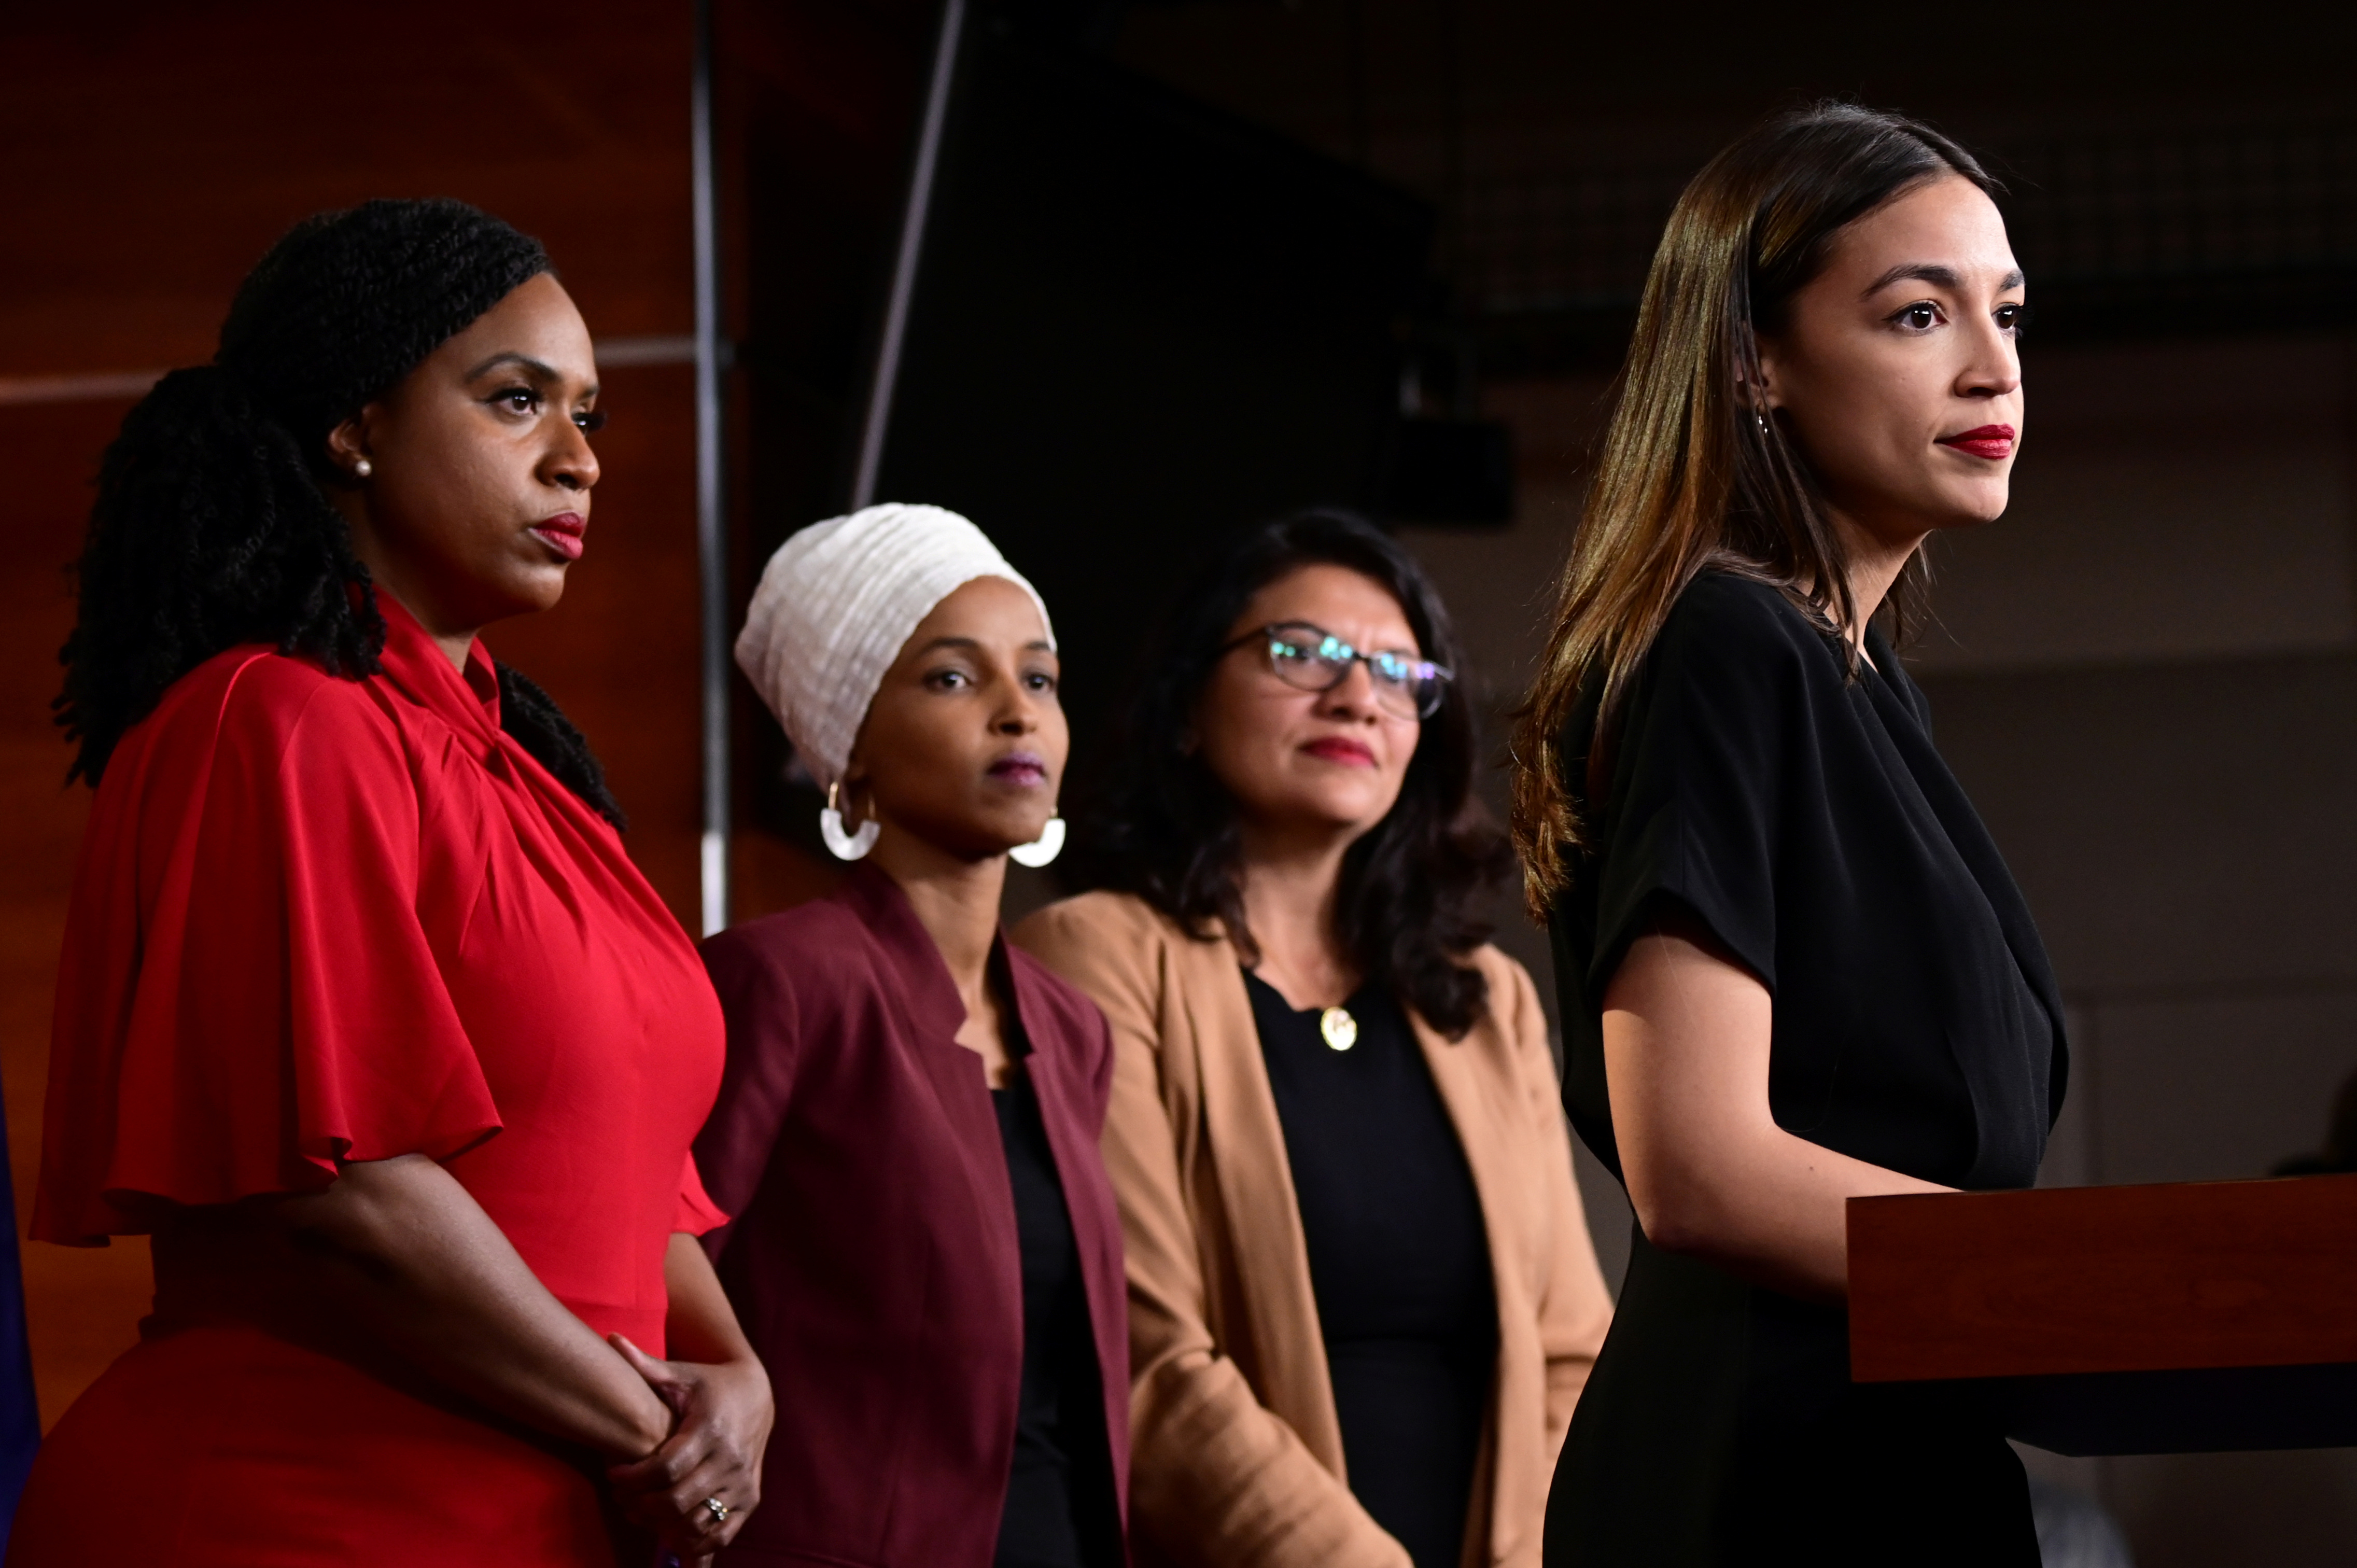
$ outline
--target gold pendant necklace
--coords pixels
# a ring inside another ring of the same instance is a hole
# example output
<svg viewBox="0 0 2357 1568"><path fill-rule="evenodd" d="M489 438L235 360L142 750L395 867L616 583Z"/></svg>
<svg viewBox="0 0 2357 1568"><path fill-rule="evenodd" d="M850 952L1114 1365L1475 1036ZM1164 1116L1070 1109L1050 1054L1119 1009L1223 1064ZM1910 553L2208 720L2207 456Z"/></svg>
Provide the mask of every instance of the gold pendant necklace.
<svg viewBox="0 0 2357 1568"><path fill-rule="evenodd" d="M1327 1045L1336 1052L1347 1052L1355 1045L1358 1036L1358 1026L1351 1014L1340 1005L1325 1008L1319 1015L1319 1031Z"/></svg>

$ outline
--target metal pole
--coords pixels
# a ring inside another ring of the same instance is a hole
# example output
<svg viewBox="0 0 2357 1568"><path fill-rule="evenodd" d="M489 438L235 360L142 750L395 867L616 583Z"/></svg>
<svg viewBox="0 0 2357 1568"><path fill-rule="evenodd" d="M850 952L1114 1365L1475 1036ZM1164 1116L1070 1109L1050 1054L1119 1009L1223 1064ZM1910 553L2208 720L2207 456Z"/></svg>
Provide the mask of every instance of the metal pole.
<svg viewBox="0 0 2357 1568"><path fill-rule="evenodd" d="M965 0L945 0L900 234L882 335L863 425L852 499L855 510L873 503L929 211L965 12Z"/></svg>
<svg viewBox="0 0 2357 1568"><path fill-rule="evenodd" d="M706 937L726 927L729 913L730 739L728 691L727 564L723 504L720 286L713 140L711 0L696 0L691 90L696 425L696 521L701 615L701 726L703 777L700 873L701 929Z"/></svg>

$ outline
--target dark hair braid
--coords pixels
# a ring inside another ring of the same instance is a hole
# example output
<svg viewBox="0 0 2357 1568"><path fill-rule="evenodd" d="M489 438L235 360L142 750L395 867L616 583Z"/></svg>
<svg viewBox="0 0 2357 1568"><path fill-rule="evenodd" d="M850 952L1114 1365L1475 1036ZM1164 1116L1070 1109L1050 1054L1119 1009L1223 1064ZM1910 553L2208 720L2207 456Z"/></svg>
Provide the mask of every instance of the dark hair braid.
<svg viewBox="0 0 2357 1568"><path fill-rule="evenodd" d="M502 728L549 772L619 829L627 827L627 819L608 788L601 766L583 736L545 692L519 671L500 663L498 671Z"/></svg>
<svg viewBox="0 0 2357 1568"><path fill-rule="evenodd" d="M291 436L276 424L259 418L242 390L216 366L169 373L129 414L102 463L98 497L79 571L79 620L60 656L68 670L58 717L81 746L70 772L96 783L121 733L151 709L170 682L219 650L243 642L266 641L317 659L332 672L355 674L375 670L385 630L372 606L338 590L344 583L366 584L366 570L352 555L341 520L318 492Z"/></svg>
<svg viewBox="0 0 2357 1568"><path fill-rule="evenodd" d="M225 648L264 641L350 680L377 672L386 631L365 566L354 554L343 518L326 498L328 434L549 263L539 242L464 202L381 200L307 219L278 242L245 279L227 316L214 363L167 374L128 414L104 457L78 577L78 624L59 654L67 675L54 710L78 751L68 775L96 784L124 732L149 713L173 682ZM560 780L619 826L623 819L583 737L539 688L502 667L502 726Z"/></svg>

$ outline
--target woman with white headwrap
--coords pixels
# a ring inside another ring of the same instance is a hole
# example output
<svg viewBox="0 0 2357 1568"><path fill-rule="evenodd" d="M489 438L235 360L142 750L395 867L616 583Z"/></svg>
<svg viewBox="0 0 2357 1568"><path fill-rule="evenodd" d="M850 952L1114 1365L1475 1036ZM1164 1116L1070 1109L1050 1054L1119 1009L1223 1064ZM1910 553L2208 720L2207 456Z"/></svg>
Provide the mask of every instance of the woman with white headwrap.
<svg viewBox="0 0 2357 1568"><path fill-rule="evenodd" d="M837 893L715 937L704 950L727 1020L727 1064L717 1107L695 1147L709 1191L737 1220L707 1237L723 1283L776 1385L778 1415L765 1466L764 1504L726 1555L731 1563L837 1563L906 1568L1102 1568L1124 1563L1127 1431L1126 1326L1119 1219L1097 1150L1111 1084L1111 1040L1095 1004L1003 939L997 916L1008 854L1043 864L1061 841L1054 803L1068 746L1054 639L1039 597L971 522L938 508L887 504L813 526L791 538L764 570L736 655L829 798L822 825L831 849L858 865Z"/></svg>

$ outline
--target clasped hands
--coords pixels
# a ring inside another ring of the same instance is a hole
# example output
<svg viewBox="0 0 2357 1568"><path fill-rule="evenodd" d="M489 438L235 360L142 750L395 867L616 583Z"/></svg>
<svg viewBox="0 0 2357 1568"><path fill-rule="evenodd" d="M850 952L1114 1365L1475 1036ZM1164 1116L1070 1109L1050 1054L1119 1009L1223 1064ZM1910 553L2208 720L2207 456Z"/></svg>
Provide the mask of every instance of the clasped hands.
<svg viewBox="0 0 2357 1568"><path fill-rule="evenodd" d="M757 1360L708 1363L661 1360L649 1357L621 1334L608 1340L673 1412L671 1435L643 1458L609 1466L608 1476L624 1517L655 1532L663 1547L677 1556L683 1568L706 1568L714 1553L732 1541L759 1499L760 1462L775 1412L768 1374ZM706 1504L716 1498L728 1510L724 1520Z"/></svg>

